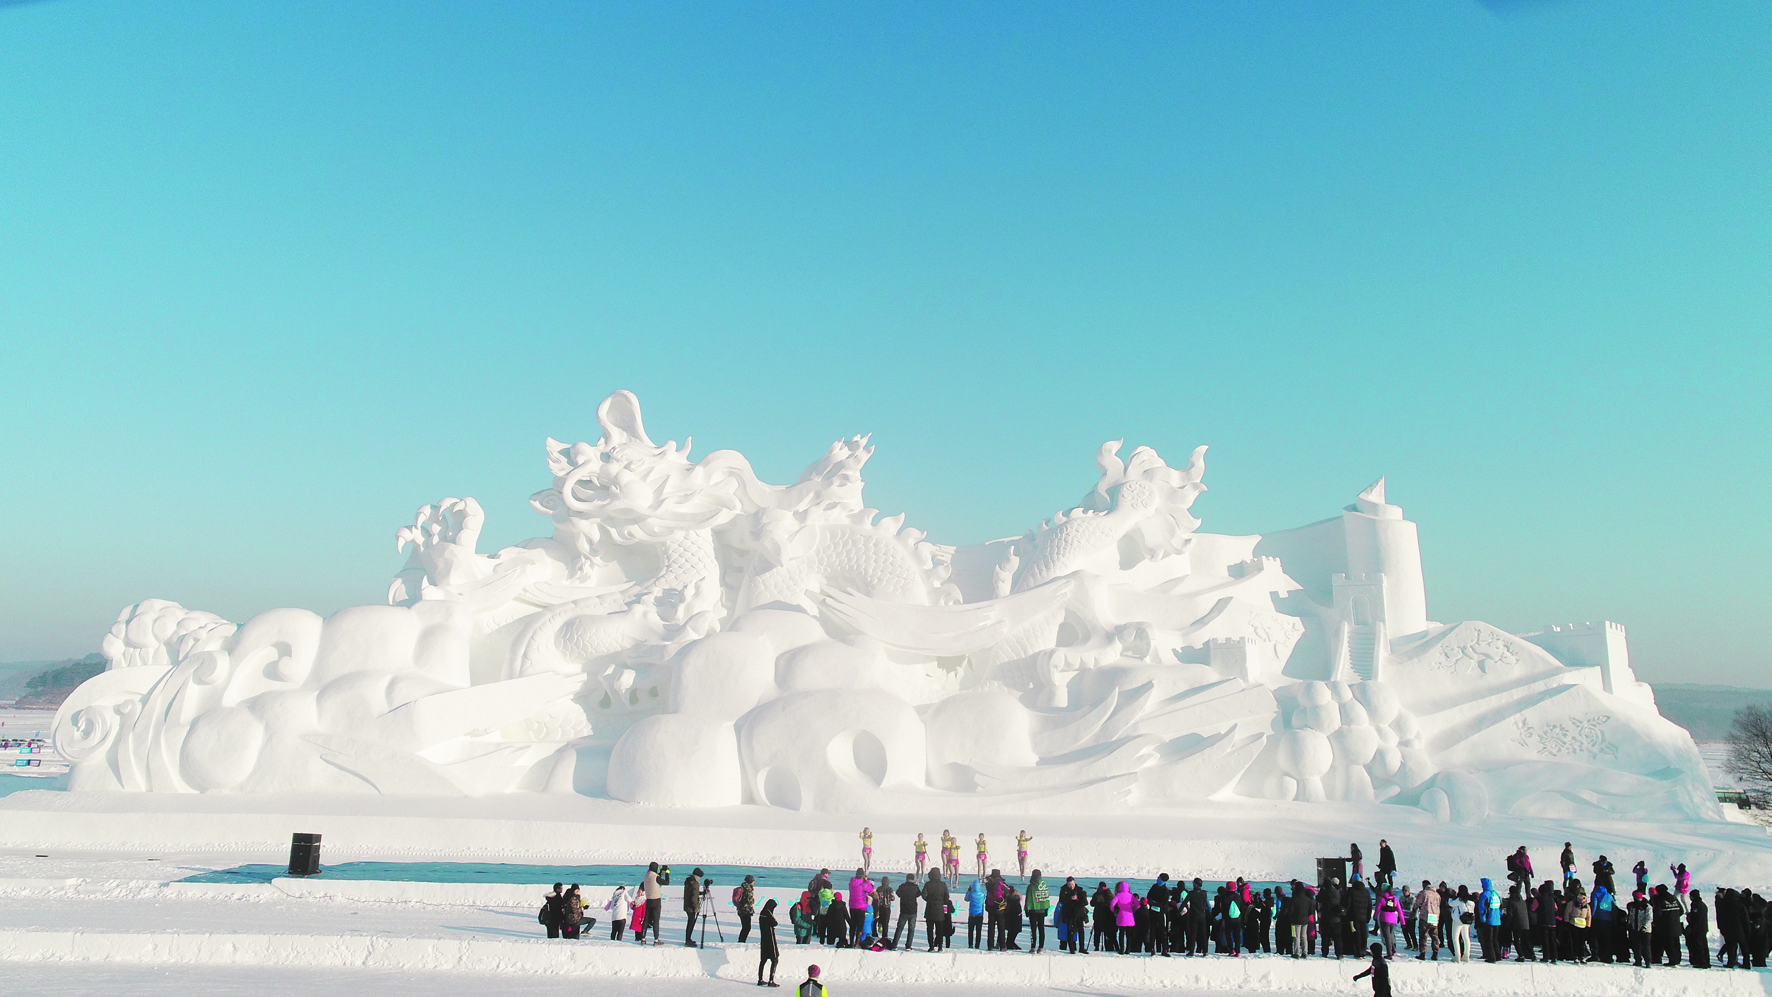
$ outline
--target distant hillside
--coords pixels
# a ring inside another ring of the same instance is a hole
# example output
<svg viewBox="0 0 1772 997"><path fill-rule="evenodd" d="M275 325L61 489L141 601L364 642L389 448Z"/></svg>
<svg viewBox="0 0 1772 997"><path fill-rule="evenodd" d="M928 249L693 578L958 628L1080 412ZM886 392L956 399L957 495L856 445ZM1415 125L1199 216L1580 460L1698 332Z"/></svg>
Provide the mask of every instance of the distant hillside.
<svg viewBox="0 0 1772 997"><path fill-rule="evenodd" d="M1772 704L1772 690L1696 684L1653 684L1652 689L1661 714L1669 720L1685 728L1699 741L1719 741L1727 738L1735 711L1747 704Z"/></svg>
<svg viewBox="0 0 1772 997"><path fill-rule="evenodd" d="M0 703L9 702L25 694L26 685L29 680L48 668L60 663L55 661L40 660L36 661L0 662Z"/></svg>
<svg viewBox="0 0 1772 997"><path fill-rule="evenodd" d="M81 683L106 669L106 661L101 655L95 653L81 659L46 663L32 672L23 673L22 687L15 695L13 706L17 708L52 709L58 707Z"/></svg>

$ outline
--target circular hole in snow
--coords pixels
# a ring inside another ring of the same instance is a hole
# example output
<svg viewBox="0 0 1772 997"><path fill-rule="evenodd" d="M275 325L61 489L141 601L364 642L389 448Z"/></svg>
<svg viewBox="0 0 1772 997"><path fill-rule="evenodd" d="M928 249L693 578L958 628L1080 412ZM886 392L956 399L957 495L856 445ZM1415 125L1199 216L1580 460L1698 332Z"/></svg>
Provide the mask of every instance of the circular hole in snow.
<svg viewBox="0 0 1772 997"><path fill-rule="evenodd" d="M780 766L772 766L763 772L762 787L766 805L793 810L801 810L802 802L801 789L797 778L792 771Z"/></svg>
<svg viewBox="0 0 1772 997"><path fill-rule="evenodd" d="M855 732L852 744L853 759L857 770L866 776L876 785L882 785L886 778L888 764L886 750L879 738L866 730Z"/></svg>

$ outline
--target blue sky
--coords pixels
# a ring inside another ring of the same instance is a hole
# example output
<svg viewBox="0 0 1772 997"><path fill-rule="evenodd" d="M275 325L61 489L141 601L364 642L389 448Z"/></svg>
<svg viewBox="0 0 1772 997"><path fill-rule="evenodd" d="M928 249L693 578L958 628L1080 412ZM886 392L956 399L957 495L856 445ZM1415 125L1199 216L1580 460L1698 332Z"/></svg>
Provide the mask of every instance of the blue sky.
<svg viewBox="0 0 1772 997"><path fill-rule="evenodd" d="M949 543L1015 534L1083 495L1101 440L1153 445L1175 461L1209 443L1205 530L1256 533L1330 516L1379 473L1422 531L1431 616L1527 629L1552 621L1615 619L1630 627L1634 661L1645 678L1772 685L1766 641L1772 289L1772 6L1761 3L904 4L220 3L61 0L0 6L0 493L7 568L0 572L0 660L86 653L123 604L158 595L239 619L277 605L336 608L379 600L399 564L392 533L425 501L471 493L489 510L485 548L545 532L525 498L547 484L542 439L595 438L594 405L616 387L638 392L654 436L743 450L766 479L791 479L835 437L874 432L870 502Z"/></svg>

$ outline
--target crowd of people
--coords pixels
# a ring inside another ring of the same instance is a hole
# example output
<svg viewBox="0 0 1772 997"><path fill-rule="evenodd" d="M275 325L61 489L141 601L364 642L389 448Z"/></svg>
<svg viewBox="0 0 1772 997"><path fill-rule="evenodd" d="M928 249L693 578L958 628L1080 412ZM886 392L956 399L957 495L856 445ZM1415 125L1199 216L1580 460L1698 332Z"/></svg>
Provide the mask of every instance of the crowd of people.
<svg viewBox="0 0 1772 997"><path fill-rule="evenodd" d="M1318 883L1299 881L1260 887L1240 877L1222 883L1160 875L1147 889L1135 890L1126 882L1085 884L1072 875L1055 885L1037 868L1027 871L1028 834L1018 835L1019 883L989 867L985 837L978 835L979 874L961 886L956 841L944 830L940 865L927 867L927 845L921 834L913 844L917 870L909 875L871 874L872 832L862 830L863 864L842 879L821 868L782 917L773 898L758 906L754 877L746 876L730 893L740 944L748 941L755 923L761 948L758 985L772 987L781 952L776 932L785 919L796 944L896 951L951 949L963 924L966 948L1000 952L1108 953L1162 957L1277 953L1295 958L1375 958L1374 986L1389 981L1381 962L1406 954L1419 960L1498 961L1599 963L1711 967L1710 934L1713 917L1722 942L1715 959L1727 968L1764 967L1772 942L1772 916L1765 898L1749 890L1718 887L1708 905L1682 863L1669 866L1669 882L1650 887L1647 863L1636 862L1628 890L1620 889L1612 861L1603 854L1591 863L1591 878L1578 877L1573 845L1564 842L1555 877L1538 880L1524 845L1504 858L1506 890L1485 876L1475 888L1427 879L1399 884L1394 851L1381 840L1375 873L1368 879L1357 842L1344 858L1329 860ZM653 862L637 887L618 888L605 906L614 940L631 930L639 941L658 944L658 923L670 869ZM577 886L556 885L540 915L551 937L578 938L587 916ZM687 945L694 945L698 916L712 895L698 867L682 883Z"/></svg>

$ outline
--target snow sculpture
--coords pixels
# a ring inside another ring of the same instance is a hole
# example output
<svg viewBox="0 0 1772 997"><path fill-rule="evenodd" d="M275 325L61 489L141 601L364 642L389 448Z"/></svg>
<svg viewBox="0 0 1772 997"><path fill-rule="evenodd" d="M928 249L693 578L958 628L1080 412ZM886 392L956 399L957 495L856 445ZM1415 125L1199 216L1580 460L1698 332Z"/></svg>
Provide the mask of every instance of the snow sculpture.
<svg viewBox="0 0 1772 997"><path fill-rule="evenodd" d="M126 608L102 645L111 669L79 688L55 719L56 745L73 763L71 788L167 792L589 793L640 804L709 807L749 804L822 811L1116 808L1240 798L1414 805L1442 820L1478 822L1491 812L1548 817L1666 814L1720 818L1697 749L1631 674L1621 626L1561 626L1521 637L1475 622L1446 625L1429 621L1416 530L1376 481L1337 517L1263 537L1203 534L1189 509L1203 490L1204 446L1176 469L1151 450L1106 443L1095 456L1101 479L1079 504L1020 536L967 547L944 547L863 505L861 469L873 452L864 436L836 442L789 487L762 483L741 455L723 450L692 463L687 449L649 440L635 396L619 391L601 403L597 444L546 442L551 484L530 499L552 534L486 556L476 549L485 514L471 497L428 504L395 538L409 560L390 585L389 606L352 608L328 618L281 608L236 624L157 599Z"/></svg>

